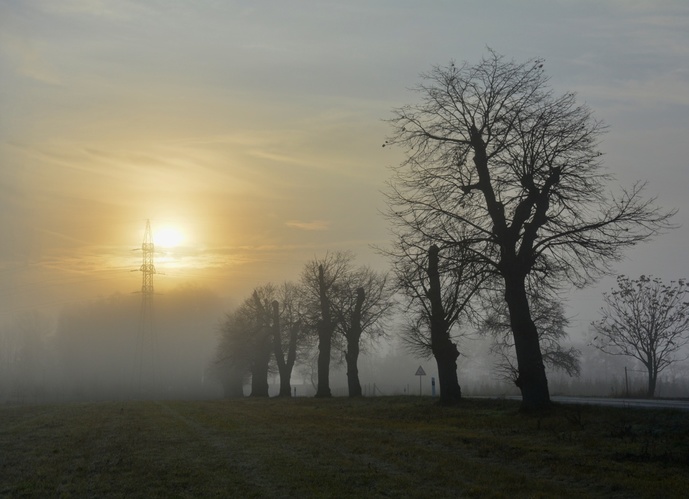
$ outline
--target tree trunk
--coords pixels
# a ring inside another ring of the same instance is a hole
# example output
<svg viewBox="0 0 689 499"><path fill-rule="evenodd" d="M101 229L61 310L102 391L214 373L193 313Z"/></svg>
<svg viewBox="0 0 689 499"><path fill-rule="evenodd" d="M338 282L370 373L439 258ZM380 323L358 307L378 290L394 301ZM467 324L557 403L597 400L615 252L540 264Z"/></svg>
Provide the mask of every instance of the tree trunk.
<svg viewBox="0 0 689 499"><path fill-rule="evenodd" d="M258 333L260 336L257 342L257 352L255 356L251 371L252 375L251 387L252 386L250 397L268 397L269 393L268 374L271 351L270 336L270 332L265 328L261 328Z"/></svg>
<svg viewBox="0 0 689 499"><path fill-rule="evenodd" d="M276 300L272 302L272 325L273 351L276 361L280 378L280 386L279 397L291 397L291 370L292 366L288 366L283 354L282 349L280 330L279 309L279 302Z"/></svg>
<svg viewBox="0 0 689 499"><path fill-rule="evenodd" d="M442 296L438 266L439 258L439 248L434 244L429 250L428 274L429 278L429 291L428 295L431 305L431 343L432 351L437 363L440 398L441 405L455 405L461 400L461 388L458 382L456 361L459 356L459 352L456 346L450 339L449 330L442 301Z"/></svg>
<svg viewBox="0 0 689 499"><path fill-rule="evenodd" d="M365 289L360 287L357 290L357 295L355 307L352 317L349 331L347 335L347 351L345 355L347 366L348 392L350 397L362 397L362 390L358 374L358 358L360 351L359 341L362 333L361 320L361 311L365 298Z"/></svg>
<svg viewBox="0 0 689 499"><path fill-rule="evenodd" d="M280 373L280 384L279 397L288 398L292 396L291 389L291 373Z"/></svg>
<svg viewBox="0 0 689 499"><path fill-rule="evenodd" d="M331 350L331 343L332 337L329 328L327 328L321 319L318 324L318 332L319 340L318 349L319 351L317 364L318 370L317 376L318 380L318 385L315 397L323 398L332 396L329 386L329 369Z"/></svg>
<svg viewBox="0 0 689 499"><path fill-rule="evenodd" d="M327 293L323 266L319 264L319 291L321 311L321 319L318 324L318 330L319 342L318 347L319 351L318 360L318 386L315 396L323 398L332 396L329 385L329 369L333 328L331 316L330 303Z"/></svg>
<svg viewBox="0 0 689 499"><path fill-rule="evenodd" d="M279 397L286 397L288 398L292 396L291 383L291 367L288 372L286 365L280 373L280 384Z"/></svg>
<svg viewBox="0 0 689 499"><path fill-rule="evenodd" d="M647 398L654 398L655 394L656 387L657 381L657 374L652 368L648 368L648 383Z"/></svg>
<svg viewBox="0 0 689 499"><path fill-rule="evenodd" d="M347 369L348 391L349 397L362 397L362 389L359 378L357 362L360 349L357 341L356 344L348 343L347 351L345 355L346 359Z"/></svg>
<svg viewBox="0 0 689 499"><path fill-rule="evenodd" d="M462 395L460 386L458 382L457 369L457 365L456 361L459 356L459 352L455 344L451 341L447 341L444 348L439 352L434 353L438 370L439 392L440 398L439 400L441 405L455 405L460 402Z"/></svg>
<svg viewBox="0 0 689 499"><path fill-rule="evenodd" d="M518 376L515 383L521 391L522 397L521 410L527 412L540 411L551 407L548 384L539 341L538 331L531 317L527 294L523 278L517 277L506 278L505 298L508 306L510 321L514 339L518 366Z"/></svg>
<svg viewBox="0 0 689 499"><path fill-rule="evenodd" d="M264 363L262 358L260 361L255 364L252 370L252 380L251 385L252 387L250 397L269 397L268 370L268 358Z"/></svg>
<svg viewBox="0 0 689 499"><path fill-rule="evenodd" d="M290 329L290 333L287 357L285 363L285 375L284 377L285 381L283 384L283 378L281 373L281 385L280 392L281 396L287 396L291 397L291 373L296 360L296 353L298 337L300 331L301 325L297 323L292 325ZM288 389L288 393L284 392Z"/></svg>

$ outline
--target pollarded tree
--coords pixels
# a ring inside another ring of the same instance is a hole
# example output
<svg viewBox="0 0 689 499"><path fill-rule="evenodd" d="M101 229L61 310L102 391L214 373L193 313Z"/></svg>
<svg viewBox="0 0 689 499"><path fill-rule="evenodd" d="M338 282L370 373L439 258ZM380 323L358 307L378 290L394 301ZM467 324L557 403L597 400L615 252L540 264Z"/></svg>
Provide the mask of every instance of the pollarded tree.
<svg viewBox="0 0 689 499"><path fill-rule="evenodd" d="M417 88L421 102L397 109L391 121L393 132L387 143L405 148L406 158L396 169L388 195L389 215L397 242L416 247L461 247L471 262L484 262L487 280L498 279L507 304L519 372L516 382L521 391L523 410L538 410L551 404L537 327L533 320L528 299L529 282L553 288L569 285L584 286L610 271L610 264L622 257L623 250L650 238L669 226L673 211L664 211L643 196L643 184L637 184L615 196L607 192L607 184L611 177L603 168L597 142L605 128L586 105L578 104L573 93L554 95L539 59L517 64L492 51L478 63L435 67Z"/></svg>
<svg viewBox="0 0 689 499"><path fill-rule="evenodd" d="M434 357L438 368L440 403L444 405L457 404L461 399L461 389L457 374L457 360L460 354L457 344L458 340L458 330L462 320L471 317L471 300L480 288L482 274L475 271L476 267L470 265L467 257L463 263L457 259L459 252L457 248L448 250L444 253L454 253L450 257L446 254L441 258L440 249L433 245L424 253L422 248L407 245L405 240L399 240L396 249L396 253L389 253L393 256L396 287L408 301L406 305L408 323L403 336L403 340L411 352L426 357Z"/></svg>
<svg viewBox="0 0 689 499"><path fill-rule="evenodd" d="M684 360L688 357L677 357L683 346L689 342L689 284L683 279L665 284L659 279L643 275L636 279L631 279L625 276L617 276L617 288L604 295L605 306L601 309L602 319L592 323L597 335L592 344L607 354L629 356L637 359L647 368L648 378L647 397L654 397L658 374L678 360Z"/></svg>
<svg viewBox="0 0 689 499"><path fill-rule="evenodd" d="M353 256L347 252L327 253L324 258L316 258L305 265L302 274L302 283L304 291L304 304L307 309L306 314L308 325L317 331L318 340L317 385L316 397L332 397L329 382L329 375L332 345L335 338L335 333L337 317L334 316L332 302L337 286L346 279L350 272Z"/></svg>
<svg viewBox="0 0 689 499"><path fill-rule="evenodd" d="M276 295L274 286L268 284L254 289L251 295L234 311L228 315L220 328L221 337L211 369L214 375L222 383L226 397L243 397L243 384L247 377L251 375L251 397L267 397L269 386L268 381L270 358L273 351L273 302Z"/></svg>
<svg viewBox="0 0 689 499"><path fill-rule="evenodd" d="M279 397L291 397L291 374L299 353L305 349L309 349L312 345L305 325L303 297L303 292L299 286L290 282L285 282L278 290L278 299L272 303L272 312L273 350L280 377L280 388Z"/></svg>
<svg viewBox="0 0 689 499"><path fill-rule="evenodd" d="M385 335L384 323L393 305L391 289L387 286L387 276L364 266L352 271L335 286L335 295L331 301L336 319L336 329L344 337L346 344L345 357L347 370L348 388L349 397L358 397L362 395L362 390L358 374L358 360L361 349L362 338L372 341Z"/></svg>
<svg viewBox="0 0 689 499"><path fill-rule="evenodd" d="M272 283L255 288L250 298L246 300L243 306L251 319L251 328L246 332L250 335L253 346L253 354L251 362L251 397L269 397L269 386L268 379L271 354L273 353L273 340L275 328L279 328L279 324L273 324L277 319L277 315L273 313L276 291Z"/></svg>
<svg viewBox="0 0 689 499"><path fill-rule="evenodd" d="M209 367L210 374L221 383L224 396L228 398L240 398L244 396L243 386L248 379L251 371L251 363L253 356L253 345L247 332L252 329L252 320L239 308L227 314L219 329L220 336L215 356Z"/></svg>

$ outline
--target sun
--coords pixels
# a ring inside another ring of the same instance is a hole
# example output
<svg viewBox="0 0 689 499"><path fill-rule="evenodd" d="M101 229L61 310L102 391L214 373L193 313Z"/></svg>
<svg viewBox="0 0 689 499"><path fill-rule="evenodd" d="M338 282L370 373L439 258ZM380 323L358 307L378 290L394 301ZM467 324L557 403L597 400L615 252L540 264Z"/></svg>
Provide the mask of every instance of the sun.
<svg viewBox="0 0 689 499"><path fill-rule="evenodd" d="M166 226L153 231L152 238L155 245L160 247L171 248L177 247L183 243L185 239L183 232L179 229L174 227Z"/></svg>

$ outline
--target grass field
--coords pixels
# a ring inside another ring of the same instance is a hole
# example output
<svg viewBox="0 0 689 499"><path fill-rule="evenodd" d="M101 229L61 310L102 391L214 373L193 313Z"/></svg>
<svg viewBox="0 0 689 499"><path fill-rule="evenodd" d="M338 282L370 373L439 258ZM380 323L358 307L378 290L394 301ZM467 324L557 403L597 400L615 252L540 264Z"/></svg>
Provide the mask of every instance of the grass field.
<svg viewBox="0 0 689 499"><path fill-rule="evenodd" d="M0 407L0 497L472 497L686 497L689 492L689 418L682 412L560 406L546 416L521 415L515 401L467 400L458 408L439 407L428 397L383 397L351 400L345 398L276 400L122 402Z"/></svg>

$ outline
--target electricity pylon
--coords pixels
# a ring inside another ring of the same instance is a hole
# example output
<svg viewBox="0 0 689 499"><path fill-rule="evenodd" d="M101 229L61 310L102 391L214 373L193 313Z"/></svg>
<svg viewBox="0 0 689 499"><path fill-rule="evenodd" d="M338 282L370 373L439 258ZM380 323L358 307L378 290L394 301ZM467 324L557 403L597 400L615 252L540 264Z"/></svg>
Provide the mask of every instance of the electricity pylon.
<svg viewBox="0 0 689 499"><path fill-rule="evenodd" d="M142 274L142 284L141 293L142 297L139 322L139 328L137 338L137 353L139 384L139 390L143 391L144 382L148 387L154 387L156 382L157 363L156 354L157 349L154 322L153 296L154 294L153 275L157 273L154 263L154 246L150 224L150 220L147 220L144 236L141 248L142 252L142 263L139 269Z"/></svg>

